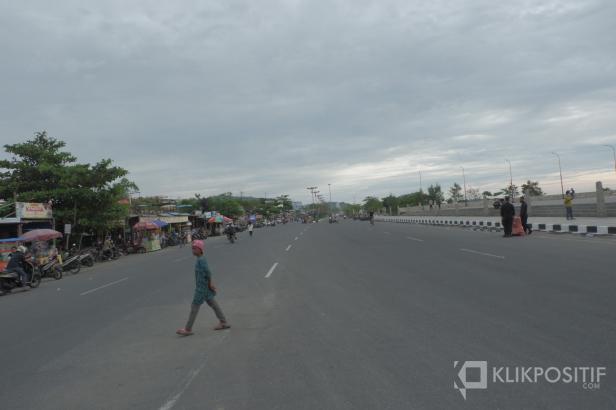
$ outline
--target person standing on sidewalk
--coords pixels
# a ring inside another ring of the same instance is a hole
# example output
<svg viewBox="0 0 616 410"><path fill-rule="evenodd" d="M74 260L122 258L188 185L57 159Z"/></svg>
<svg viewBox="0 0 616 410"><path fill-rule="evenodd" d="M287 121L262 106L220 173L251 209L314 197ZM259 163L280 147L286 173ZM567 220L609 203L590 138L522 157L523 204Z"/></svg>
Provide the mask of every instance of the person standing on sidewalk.
<svg viewBox="0 0 616 410"><path fill-rule="evenodd" d="M574 219L573 214L573 208L572 210L573 204L573 196L569 190L568 190L565 195L564 200L564 204L566 211L566 219L568 220L572 220Z"/></svg>
<svg viewBox="0 0 616 410"><path fill-rule="evenodd" d="M254 226L252 222L250 222L248 226L248 231L251 238L253 235Z"/></svg>
<svg viewBox="0 0 616 410"><path fill-rule="evenodd" d="M204 242L200 240L195 240L192 245L192 254L196 257L195 274L196 286L188 320L185 327L176 331L177 335L188 336L193 334L192 329L196 318L201 306L205 301L213 310L220 323L213 330L218 330L229 329L230 327L220 307L215 299L216 293L216 289L211 280L211 272L204 256Z"/></svg>
<svg viewBox="0 0 616 410"><path fill-rule="evenodd" d="M505 200L500 209L503 227L504 227L504 237L512 237L513 221L515 214L515 210L514 206L510 202L510 198L505 196Z"/></svg>
<svg viewBox="0 0 616 410"><path fill-rule="evenodd" d="M522 225L523 228L525 233L529 235L532 233L532 229L528 226L528 205L525 201L525 200L524 196L520 197L520 217Z"/></svg>

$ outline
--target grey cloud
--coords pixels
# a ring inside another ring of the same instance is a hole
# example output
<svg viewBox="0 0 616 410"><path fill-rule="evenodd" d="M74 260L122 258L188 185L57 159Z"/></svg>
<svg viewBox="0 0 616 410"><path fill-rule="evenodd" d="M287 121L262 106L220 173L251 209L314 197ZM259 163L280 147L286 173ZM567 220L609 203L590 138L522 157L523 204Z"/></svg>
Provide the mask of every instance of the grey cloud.
<svg viewBox="0 0 616 410"><path fill-rule="evenodd" d="M144 193L178 195L230 191L288 193L306 202L305 186L334 184L338 199L349 200L371 194L404 193L418 188L417 168L424 169L424 184L461 182L460 166L464 165L472 185L489 188L502 186L508 175L504 158L511 158L517 182L533 177L556 191L553 150L558 150L565 160L567 180L589 188L587 172L609 179L610 157L601 144L616 143L614 100L616 93L616 4L608 0L568 1L372 1L267 1L151 2L22 2L0 6L1 46L5 63L0 66L2 116L0 126L2 142L11 142L42 128L66 140L79 157L90 161L109 156L129 169Z"/></svg>

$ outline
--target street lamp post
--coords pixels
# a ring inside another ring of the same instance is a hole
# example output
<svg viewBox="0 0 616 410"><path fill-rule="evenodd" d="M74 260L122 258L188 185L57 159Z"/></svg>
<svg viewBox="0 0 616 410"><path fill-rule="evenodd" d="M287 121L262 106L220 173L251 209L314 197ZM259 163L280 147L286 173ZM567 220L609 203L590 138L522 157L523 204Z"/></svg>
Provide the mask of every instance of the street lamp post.
<svg viewBox="0 0 616 410"><path fill-rule="evenodd" d="M464 196L465 206L468 206L467 199L467 189L466 184L465 171L464 167L461 167L463 176L464 190Z"/></svg>
<svg viewBox="0 0 616 410"><path fill-rule="evenodd" d="M332 200L331 189L331 185L332 184L328 183L329 193L329 211L331 217L332 215Z"/></svg>
<svg viewBox="0 0 616 410"><path fill-rule="evenodd" d="M616 147L615 149L614 145L605 144L604 146L610 148L612 150L614 158L614 167L616 173Z"/></svg>
<svg viewBox="0 0 616 410"><path fill-rule="evenodd" d="M511 191L511 201L513 202L514 193L513 186L512 172L512 168L510 160L506 159L505 161L509 164L510 182L510 187L509 187Z"/></svg>
<svg viewBox="0 0 616 410"><path fill-rule="evenodd" d="M418 171L419 175L420 189L420 204L422 208L422 210L424 209L423 198L423 193L422 178L422 174L420 168Z"/></svg>
<svg viewBox="0 0 616 410"><path fill-rule="evenodd" d="M552 152L552 154L556 156L558 159L559 170L561 186L561 191L563 199L565 197L564 190L563 178L562 174L561 159L559 154L555 152Z"/></svg>

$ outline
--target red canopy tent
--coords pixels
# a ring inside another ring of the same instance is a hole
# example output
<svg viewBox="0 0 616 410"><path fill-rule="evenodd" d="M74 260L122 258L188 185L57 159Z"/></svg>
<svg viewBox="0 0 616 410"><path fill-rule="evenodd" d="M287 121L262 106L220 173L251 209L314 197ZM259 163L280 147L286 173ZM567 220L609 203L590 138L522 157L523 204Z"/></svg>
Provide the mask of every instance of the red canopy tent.
<svg viewBox="0 0 616 410"><path fill-rule="evenodd" d="M138 231L151 230L155 230L159 229L159 226L152 222L146 221L141 221L143 222L139 222L134 225L133 226L133 230Z"/></svg>

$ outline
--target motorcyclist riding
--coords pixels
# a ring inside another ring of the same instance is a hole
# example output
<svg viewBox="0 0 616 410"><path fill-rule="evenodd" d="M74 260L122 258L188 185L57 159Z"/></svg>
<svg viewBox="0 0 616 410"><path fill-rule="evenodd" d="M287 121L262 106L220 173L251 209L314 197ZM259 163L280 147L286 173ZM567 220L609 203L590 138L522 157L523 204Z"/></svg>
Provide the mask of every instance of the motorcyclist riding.
<svg viewBox="0 0 616 410"><path fill-rule="evenodd" d="M23 286L25 286L29 281L28 275L25 269L27 248L24 246L19 246L16 251L12 254L11 258L6 267L6 272L10 272L17 273Z"/></svg>
<svg viewBox="0 0 616 410"><path fill-rule="evenodd" d="M233 224L229 223L226 227L224 231L224 232L227 236L229 238L233 237L233 239L237 239L236 230Z"/></svg>

